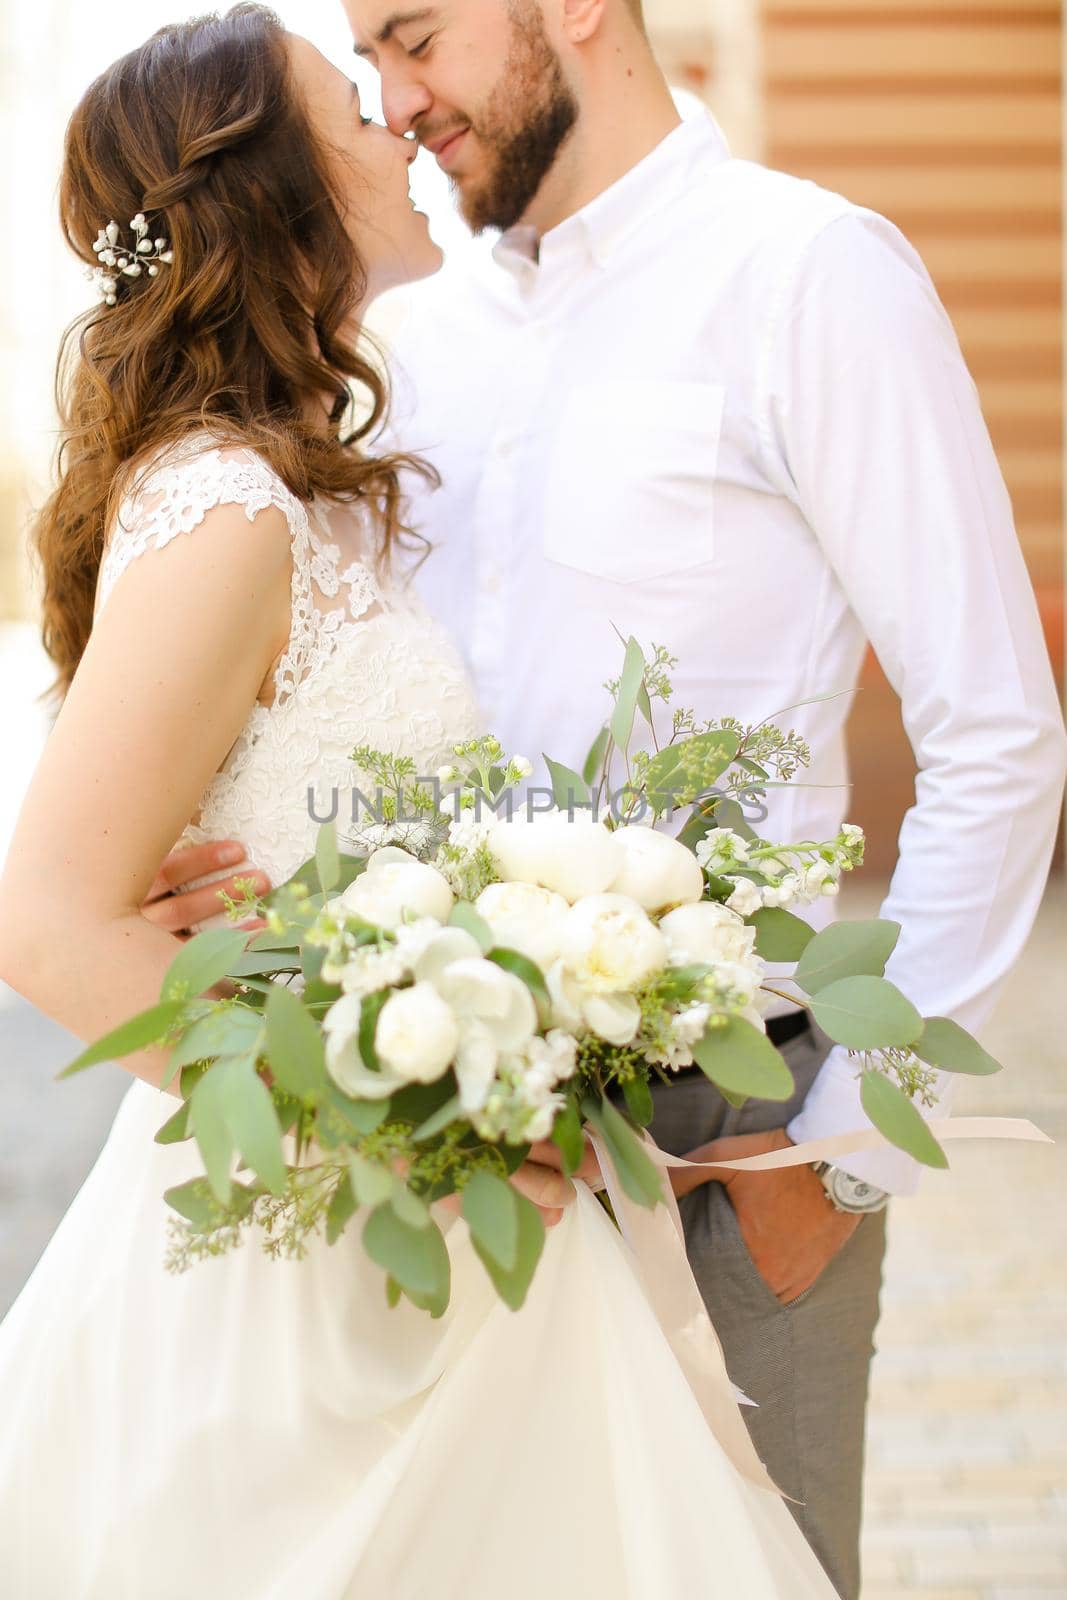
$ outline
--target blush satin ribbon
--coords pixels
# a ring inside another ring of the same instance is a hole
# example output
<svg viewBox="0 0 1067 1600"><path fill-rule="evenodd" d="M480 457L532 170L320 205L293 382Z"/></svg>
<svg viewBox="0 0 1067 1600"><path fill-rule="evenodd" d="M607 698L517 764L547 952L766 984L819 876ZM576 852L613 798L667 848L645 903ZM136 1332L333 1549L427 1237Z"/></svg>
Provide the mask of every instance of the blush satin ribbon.
<svg viewBox="0 0 1067 1600"><path fill-rule="evenodd" d="M672 1167L694 1170L766 1170L806 1164L890 1143L875 1128L869 1128L809 1141L784 1149L742 1158L705 1163L690 1162L662 1151L645 1131L644 1148L661 1172L663 1204L650 1209L628 1198L602 1139L587 1128L603 1174L603 1184L591 1182L590 1189L606 1188L622 1235L633 1253L645 1294L713 1433L737 1471L752 1484L788 1499L759 1459L738 1406L753 1403L732 1384L727 1372L724 1354L687 1258L680 1214L667 1171ZM929 1121L929 1128L940 1141L990 1138L1049 1143L1054 1142L1027 1119L991 1117L961 1117Z"/></svg>

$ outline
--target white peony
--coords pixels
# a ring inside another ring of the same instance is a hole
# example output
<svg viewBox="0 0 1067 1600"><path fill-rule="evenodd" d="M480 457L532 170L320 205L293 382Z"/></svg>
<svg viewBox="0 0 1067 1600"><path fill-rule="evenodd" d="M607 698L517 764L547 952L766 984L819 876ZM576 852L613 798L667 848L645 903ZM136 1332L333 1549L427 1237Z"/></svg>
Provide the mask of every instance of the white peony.
<svg viewBox="0 0 1067 1600"><path fill-rule="evenodd" d="M537 1029L537 1012L530 991L520 979L478 954L462 956L444 965L432 982L455 1016L459 1032L454 1062L461 1104L468 1114L485 1105L501 1055L525 1048Z"/></svg>
<svg viewBox="0 0 1067 1600"><path fill-rule="evenodd" d="M746 924L736 912L718 903L705 901L698 904L678 907L662 918L658 928L666 940L671 965L705 964L712 965L723 962L747 963L751 959L757 931Z"/></svg>
<svg viewBox="0 0 1067 1600"><path fill-rule="evenodd" d="M522 809L511 819L500 818L494 825L488 842L502 880L533 883L557 892L570 902L607 890L618 870L617 834L611 834L604 823L578 812L571 819L565 812L553 811L530 816Z"/></svg>
<svg viewBox="0 0 1067 1600"><path fill-rule="evenodd" d="M436 868L420 862L398 847L387 846L370 857L366 869L340 896L341 907L377 926L393 930L412 918L432 918L441 923L447 922L454 903L454 895L446 880Z"/></svg>
<svg viewBox="0 0 1067 1600"><path fill-rule="evenodd" d="M663 935L636 901L620 893L587 895L571 907L564 925L561 954L566 969L586 991L604 993L632 990L667 964L667 946Z"/></svg>
<svg viewBox="0 0 1067 1600"><path fill-rule="evenodd" d="M432 1082L440 1078L451 1064L460 1040L460 1031L452 1011L431 983L422 980L407 988L393 991L378 1015L375 1039L375 1049L382 1068L406 1082Z"/></svg>
<svg viewBox="0 0 1067 1600"><path fill-rule="evenodd" d="M559 956L564 923L569 911L567 901L555 891L524 882L489 884L478 897L474 905L491 929L495 940L499 945L517 950L546 971Z"/></svg>
<svg viewBox="0 0 1067 1600"><path fill-rule="evenodd" d="M666 965L667 943L641 906L630 897L612 893L586 896L571 907L564 925L560 959L546 974L556 1022L569 1032L586 1027L612 1044L623 1045L633 1040L640 1024L640 1009L632 991Z"/></svg>
<svg viewBox="0 0 1067 1600"><path fill-rule="evenodd" d="M704 890L703 872L694 854L675 838L646 826L629 826L617 830L613 836L622 866L610 885L613 892L629 896L648 912L659 912L671 906L700 900Z"/></svg>

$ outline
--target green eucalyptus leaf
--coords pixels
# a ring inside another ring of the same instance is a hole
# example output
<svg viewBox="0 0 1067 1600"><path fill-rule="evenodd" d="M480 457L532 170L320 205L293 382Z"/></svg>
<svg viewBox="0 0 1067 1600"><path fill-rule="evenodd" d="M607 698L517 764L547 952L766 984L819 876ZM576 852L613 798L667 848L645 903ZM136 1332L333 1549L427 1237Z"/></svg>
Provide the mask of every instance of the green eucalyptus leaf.
<svg viewBox="0 0 1067 1600"><path fill-rule="evenodd" d="M896 1083L880 1072L866 1069L861 1075L860 1096L863 1109L873 1124L896 1146L925 1165L936 1168L947 1168L947 1156L913 1102Z"/></svg>
<svg viewBox="0 0 1067 1600"><path fill-rule="evenodd" d="M472 1231L471 1237L474 1248L501 1298L512 1310L519 1310L524 1302L544 1246L545 1232L543 1221L537 1207L523 1195L513 1190L517 1230L514 1266L510 1269L504 1268Z"/></svg>
<svg viewBox="0 0 1067 1600"><path fill-rule="evenodd" d="M169 966L164 977L160 998L162 1002L187 999L201 994L229 974L244 952L248 939L247 931L219 928L205 930L185 942Z"/></svg>
<svg viewBox="0 0 1067 1600"><path fill-rule="evenodd" d="M258 1048L263 1032L262 1018L258 1012L243 1005L220 1005L207 1016L194 1023L182 1036L169 1055L162 1083L163 1088L168 1085L177 1071L197 1061L209 1061L219 1057L245 1055Z"/></svg>
<svg viewBox="0 0 1067 1600"><path fill-rule="evenodd" d="M808 993L814 995L839 980L859 976L882 976L888 959L896 945L900 932L898 923L882 919L834 922L812 938L800 958L793 980Z"/></svg>
<svg viewBox="0 0 1067 1600"><path fill-rule="evenodd" d="M646 663L643 653L635 638L631 636L626 643L624 662L614 709L610 722L610 731L615 743L621 751L627 751L630 740Z"/></svg>
<svg viewBox="0 0 1067 1600"><path fill-rule="evenodd" d="M400 1285L392 1275L388 1273L385 1287L387 1306L393 1310L398 1304L403 1293Z"/></svg>
<svg viewBox="0 0 1067 1600"><path fill-rule="evenodd" d="M338 1185L332 1196L326 1212L326 1238L329 1246L337 1242L358 1207L350 1185L342 1180Z"/></svg>
<svg viewBox="0 0 1067 1600"><path fill-rule="evenodd" d="M375 1044L378 1017L392 992L386 988L364 996L362 1001L358 1034L358 1050L363 1061L370 1070L381 1071Z"/></svg>
<svg viewBox="0 0 1067 1600"><path fill-rule="evenodd" d="M417 1129L453 1098L456 1092L456 1080L451 1072L447 1072L441 1078L429 1083L411 1083L394 1092L388 1103L390 1107L390 1120L408 1122Z"/></svg>
<svg viewBox="0 0 1067 1600"><path fill-rule="evenodd" d="M402 1181L398 1180L394 1183L390 1197L390 1202L397 1216L411 1227L422 1229L427 1228L431 1221L430 1211L424 1201L417 1195Z"/></svg>
<svg viewBox="0 0 1067 1600"><path fill-rule="evenodd" d="M798 961L817 934L805 920L780 907L763 907L744 920L756 930L755 952L763 959L772 963L788 963Z"/></svg>
<svg viewBox="0 0 1067 1600"><path fill-rule="evenodd" d="M344 1144L350 1144L379 1127L389 1114L391 1102L387 1099L360 1101L348 1096L330 1082L315 1101L315 1137L323 1147L332 1149Z"/></svg>
<svg viewBox="0 0 1067 1600"><path fill-rule="evenodd" d="M273 1079L282 1090L300 1100L313 1103L326 1091L328 1080L326 1073L323 1038L319 1027L308 1013L299 997L284 985L275 985L273 994L268 997L265 1009L266 1037L265 1052Z"/></svg>
<svg viewBox="0 0 1067 1600"><path fill-rule="evenodd" d="M794 1081L787 1063L765 1034L744 1018L730 1016L721 1026L709 1028L702 1039L692 1047L695 1059L707 1077L720 1088L736 1095L774 1101L787 1101L794 1092Z"/></svg>
<svg viewBox="0 0 1067 1600"><path fill-rule="evenodd" d="M242 1159L272 1194L279 1195L285 1191L288 1175L283 1150L281 1132L269 1088L256 1071L254 1056L222 1063L226 1075L223 1094L224 1112L231 1137Z"/></svg>
<svg viewBox="0 0 1067 1600"><path fill-rule="evenodd" d="M645 1077L641 1076L623 1082L623 1094L628 1111L635 1122L643 1128L648 1126L653 1120L654 1109L652 1096L648 1081Z"/></svg>
<svg viewBox="0 0 1067 1600"><path fill-rule="evenodd" d="M642 1143L621 1114L609 1100L586 1097L582 1103L582 1112L603 1139L626 1194L637 1203L651 1209L662 1199L662 1186L659 1170L644 1150Z"/></svg>
<svg viewBox="0 0 1067 1600"><path fill-rule="evenodd" d="M455 904L449 918L449 925L461 928L475 939L484 955L492 948L494 941L492 930L486 921L469 902L461 901Z"/></svg>
<svg viewBox="0 0 1067 1600"><path fill-rule="evenodd" d="M506 947L496 946L487 953L487 959L521 979L531 991L543 1020L547 1017L551 1002L546 980L541 968L532 960L520 952Z"/></svg>
<svg viewBox="0 0 1067 1600"><path fill-rule="evenodd" d="M812 998L811 1009L816 1022L835 1041L853 1050L871 1050L912 1046L923 1031L923 1021L917 1010L895 986L883 977L857 976L840 979L819 990Z"/></svg>
<svg viewBox="0 0 1067 1600"><path fill-rule="evenodd" d="M414 1227L398 1216L391 1203L386 1201L372 1211L363 1230L363 1245L371 1259L391 1275L409 1296L436 1297L447 1294L450 1282L450 1261L444 1239L439 1228L432 1220L425 1227Z"/></svg>
<svg viewBox="0 0 1067 1600"><path fill-rule="evenodd" d="M349 1162L349 1174L351 1191L358 1204L373 1207L389 1199L397 1185L392 1171L356 1152L352 1155Z"/></svg>
<svg viewBox="0 0 1067 1600"><path fill-rule="evenodd" d="M241 979L257 977L270 977L277 974L294 974L301 971L300 953L285 950L245 953L233 962L229 976L235 979Z"/></svg>
<svg viewBox="0 0 1067 1600"><path fill-rule="evenodd" d="M587 805L590 800L590 790L584 778L572 769L551 759L546 754L543 758L548 769L552 786L553 798L557 807L568 812L579 806Z"/></svg>
<svg viewBox="0 0 1067 1600"><path fill-rule="evenodd" d="M462 1214L470 1229L472 1237L506 1274L516 1269L519 1238L518 1194L509 1182L484 1169L475 1172L462 1192Z"/></svg>
<svg viewBox="0 0 1067 1600"><path fill-rule="evenodd" d="M182 1142L192 1137L192 1133L188 1126L189 1108L188 1103L183 1103L175 1113L157 1131L154 1137L154 1142L163 1145Z"/></svg>
<svg viewBox="0 0 1067 1600"><path fill-rule="evenodd" d="M738 746L738 735L726 730L717 729L694 735L664 748L649 761L642 786L651 804L658 814L688 800L710 788L735 759Z"/></svg>
<svg viewBox="0 0 1067 1600"><path fill-rule="evenodd" d="M980 1046L972 1036L956 1023L946 1018L935 1017L925 1019L922 1035L913 1046L914 1052L923 1062L946 1071L970 1075L989 1075L1003 1070L1001 1064Z"/></svg>
<svg viewBox="0 0 1067 1600"><path fill-rule="evenodd" d="M565 1105L557 1114L550 1137L561 1153L563 1173L571 1178L581 1164L585 1151L585 1142L581 1118L577 1103L573 1096L568 1096Z"/></svg>
<svg viewBox="0 0 1067 1600"><path fill-rule="evenodd" d="M315 858L317 879L320 890L324 896L329 896L337 886L341 875L335 823L331 820L320 826L316 842Z"/></svg>
<svg viewBox="0 0 1067 1600"><path fill-rule="evenodd" d="M610 737L610 728L605 724L601 729L588 752L583 765L582 776L587 785L591 787L598 779L604 759Z"/></svg>
<svg viewBox="0 0 1067 1600"><path fill-rule="evenodd" d="M299 938L296 930L290 930L277 934L265 928L255 935L247 947L249 953L287 951L293 955L295 959L299 959Z"/></svg>
<svg viewBox="0 0 1067 1600"><path fill-rule="evenodd" d="M677 835L678 841L694 852L697 844L715 827L724 825L719 820L719 812L724 802L718 798L697 803L687 821Z"/></svg>
<svg viewBox="0 0 1067 1600"><path fill-rule="evenodd" d="M231 1170L236 1146L229 1129L226 1111L225 1077L230 1062L223 1059L215 1064L195 1086L189 1100L189 1124L196 1140L212 1192L221 1205L228 1206L231 1195Z"/></svg>
<svg viewBox="0 0 1067 1600"><path fill-rule="evenodd" d="M414 1130L412 1137L414 1141L423 1141L435 1135L464 1116L460 1100L458 1094L451 1097Z"/></svg>
<svg viewBox="0 0 1067 1600"><path fill-rule="evenodd" d="M234 1183L229 1206L221 1206L206 1178L198 1177L164 1191L164 1200L199 1232L208 1233L221 1226L241 1220L251 1209L255 1199L255 1193L246 1186Z"/></svg>
<svg viewBox="0 0 1067 1600"><path fill-rule="evenodd" d="M163 1041L186 1011L186 1001L172 1000L154 1006L136 1015L90 1045L57 1075L61 1080L100 1062L115 1060Z"/></svg>

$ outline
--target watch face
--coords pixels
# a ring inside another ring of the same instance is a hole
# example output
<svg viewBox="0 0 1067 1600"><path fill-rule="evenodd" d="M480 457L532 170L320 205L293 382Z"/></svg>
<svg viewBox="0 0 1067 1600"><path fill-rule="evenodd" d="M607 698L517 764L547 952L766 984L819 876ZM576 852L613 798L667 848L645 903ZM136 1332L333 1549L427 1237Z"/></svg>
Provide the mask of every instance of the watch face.
<svg viewBox="0 0 1067 1600"><path fill-rule="evenodd" d="M831 1187L832 1198L843 1208L853 1212L863 1212L879 1210L885 1204L887 1196L884 1191L841 1170L835 1170L832 1176Z"/></svg>

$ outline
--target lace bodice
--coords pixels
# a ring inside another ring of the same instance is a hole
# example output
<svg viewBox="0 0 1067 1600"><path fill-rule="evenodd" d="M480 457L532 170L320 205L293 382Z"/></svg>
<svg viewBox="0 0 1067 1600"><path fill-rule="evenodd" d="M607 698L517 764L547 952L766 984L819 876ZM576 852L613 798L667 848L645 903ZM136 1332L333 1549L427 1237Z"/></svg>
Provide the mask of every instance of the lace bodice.
<svg viewBox="0 0 1067 1600"><path fill-rule="evenodd" d="M197 435L140 474L119 509L101 567L97 597L97 616L122 572L136 558L196 528L212 508L229 503L243 506L250 525L267 506L283 511L292 536L292 623L287 647L274 671L274 700L257 705L181 838L190 842L229 837L243 841L251 859L279 884L312 853L319 822L330 814L336 789L338 833L351 832L352 794L362 779L350 756L357 745L413 756L420 774L432 775L449 757L451 745L481 732L474 696L456 647L406 586L380 576L369 550L373 536L359 507L317 501L305 506L262 459L249 448L219 447ZM364 778L362 789L373 800L374 786Z"/></svg>

